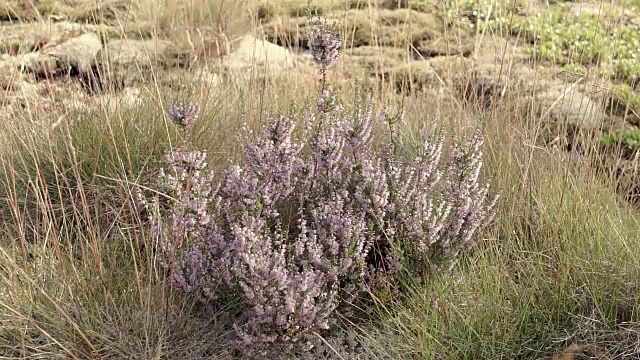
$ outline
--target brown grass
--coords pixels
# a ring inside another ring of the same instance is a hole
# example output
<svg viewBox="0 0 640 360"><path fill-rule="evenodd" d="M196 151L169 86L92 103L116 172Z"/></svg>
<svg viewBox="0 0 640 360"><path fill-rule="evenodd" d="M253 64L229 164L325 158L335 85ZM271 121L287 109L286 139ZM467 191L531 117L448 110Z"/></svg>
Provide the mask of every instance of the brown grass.
<svg viewBox="0 0 640 360"><path fill-rule="evenodd" d="M317 90L314 72L273 74L254 68L247 81L231 82L212 88L194 86L183 78L163 83L157 80L141 87L144 106L97 106L88 113L70 112L51 120L46 112L27 109L0 128L4 146L0 148L0 213L4 226L0 240L0 357L42 359L135 359L232 358L225 339L234 303L223 309L206 309L168 289L154 260L153 243L132 204L130 184L151 179L163 152L176 144L177 136L164 119L163 110L176 95L194 98L206 108L196 129L196 145L210 153L211 166L221 169L238 158L237 131L242 120L256 126L266 122L266 114L290 109L293 104L310 103ZM379 104L390 103L407 111L407 125L400 134L408 145L417 140L420 127L443 125L452 132L467 133L481 126L487 137L486 174L502 194L496 230L487 235L479 251L458 267L452 276L439 276L391 306L381 308L381 320L372 326L358 325L350 328L371 351L370 358L539 358L559 353L557 359L574 358L576 351L561 352L573 342L595 344L614 354L637 356L637 285L640 214L616 194L618 179L599 176L589 134L583 134L587 151L582 162L576 164L558 141L555 148L542 141L550 137L566 141L564 128L555 128L551 134L531 101L524 101L510 92L477 96L472 72L462 72L445 61L438 72L423 73L402 57L394 59L398 68L409 67L408 73L384 72L383 59L368 60L368 70L353 70L361 59L346 56L330 73L329 80L347 99L355 90L355 80L368 79L364 84L372 87ZM286 20L304 6L305 1L261 2L198 0L141 0L131 4L115 1L83 6L62 2L60 7L47 8L46 2L7 1L0 6L0 20L46 22L51 15L109 24L124 34L143 33L168 39L195 53L201 67L208 67L229 50L231 40L257 27L261 14ZM356 22L340 1L327 1L314 4L334 14L346 39L354 39L362 22L371 26L369 51L374 51L389 32L378 32L380 15L390 13L375 6L362 12ZM519 60L515 45L487 32L476 38L472 58L488 61L493 57L505 86L512 85L510 72ZM391 27L395 49L410 49L413 45L406 34L420 26L404 17ZM398 95L398 82L415 82L417 75L425 76L433 90ZM548 70L539 69L531 76L545 80ZM463 38L455 29L448 36L453 43ZM630 312L623 325L616 316ZM589 324L575 320L591 316ZM345 54L364 50L345 49Z"/></svg>

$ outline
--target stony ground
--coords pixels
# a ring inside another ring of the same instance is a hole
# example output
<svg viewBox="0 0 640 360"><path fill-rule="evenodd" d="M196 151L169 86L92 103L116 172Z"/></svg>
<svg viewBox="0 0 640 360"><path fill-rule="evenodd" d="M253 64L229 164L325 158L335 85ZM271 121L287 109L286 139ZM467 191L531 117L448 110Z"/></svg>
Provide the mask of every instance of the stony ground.
<svg viewBox="0 0 640 360"><path fill-rule="evenodd" d="M463 99L474 99L487 105L506 97L533 104L529 108L547 123L584 131L630 131L640 124L640 91L635 89L640 71L640 35L640 10L631 4L568 2L550 4L536 1L520 1L516 7L500 2L454 2L447 0L432 3L424 1L378 1L376 12L356 1L320 1L316 9L335 22L345 37L345 53L339 70L345 79L367 79L390 83L397 93L407 96L442 97L443 90L453 91ZM115 95L134 104L146 84L174 84L176 79L215 89L222 81L238 81L250 66L267 65L270 73L309 73L310 59L306 53L304 1L279 1L255 6L259 27L244 35L227 38L212 28L195 31L201 38L181 41L160 32L143 19L136 18L140 5L126 0L101 1L99 6L87 6L75 0L22 1L10 0L0 7L0 118L8 123L33 112L47 113L53 119L96 104L110 103ZM571 26L572 21L585 21L584 26L598 26L598 20L604 23L614 27L590 37ZM618 48L600 50L616 35L623 39ZM569 53L579 50L587 54L588 60L577 59ZM622 102L616 88L625 90L626 101ZM631 168L633 150L623 165ZM601 61L593 61L596 54Z"/></svg>

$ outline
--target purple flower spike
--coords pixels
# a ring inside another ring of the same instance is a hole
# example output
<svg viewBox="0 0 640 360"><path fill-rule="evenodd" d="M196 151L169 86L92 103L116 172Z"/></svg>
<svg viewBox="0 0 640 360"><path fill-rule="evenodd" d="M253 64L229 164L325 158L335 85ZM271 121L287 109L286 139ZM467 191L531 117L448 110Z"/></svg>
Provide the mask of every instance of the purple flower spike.
<svg viewBox="0 0 640 360"><path fill-rule="evenodd" d="M193 105L185 106L173 104L168 107L167 114L168 119L177 124L181 126L186 128L195 122L198 118L200 109L197 105Z"/></svg>
<svg viewBox="0 0 640 360"><path fill-rule="evenodd" d="M309 46L313 59L321 68L323 72L329 67L338 61L342 44L342 39L329 25L322 23L314 25L309 35Z"/></svg>

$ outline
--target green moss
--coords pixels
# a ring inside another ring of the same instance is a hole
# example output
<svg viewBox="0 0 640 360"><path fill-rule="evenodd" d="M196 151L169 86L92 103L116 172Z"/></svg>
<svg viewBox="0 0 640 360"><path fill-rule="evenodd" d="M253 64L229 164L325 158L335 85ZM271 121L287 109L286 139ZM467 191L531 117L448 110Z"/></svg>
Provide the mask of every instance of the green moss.
<svg viewBox="0 0 640 360"><path fill-rule="evenodd" d="M432 11L434 9L432 1L426 0L412 0L408 2L409 8L417 11L428 12Z"/></svg>
<svg viewBox="0 0 640 360"><path fill-rule="evenodd" d="M634 91L632 87L626 84L615 85L611 90L610 100L612 112L615 114L628 117L630 122L638 124L640 123L640 95L638 92Z"/></svg>
<svg viewBox="0 0 640 360"><path fill-rule="evenodd" d="M494 0L445 0L440 14L449 26L458 26L472 30L490 31L521 37L528 43L526 50L535 60L550 61L562 65L590 67L596 65L600 66L599 73L609 75L630 83L640 78L640 26L627 22L614 21L623 16L620 9L603 9L599 14L587 13L576 14L570 11L571 7L564 5L553 6L550 11L538 16L521 17L511 13L510 9L522 5L522 1Z"/></svg>
<svg viewBox="0 0 640 360"><path fill-rule="evenodd" d="M609 70L614 75L620 79L631 82L640 77L640 30L637 26L629 25L613 25L610 19L606 16L598 16L590 14L575 15L562 11L555 11L539 16L534 16L523 18L515 18L510 25L512 32L523 35L530 45L527 50L535 59L551 61L564 65L574 63L589 66L600 64Z"/></svg>
<svg viewBox="0 0 640 360"><path fill-rule="evenodd" d="M625 152L630 153L634 153L640 150L640 128L634 126L633 128L601 134L600 139L600 143L606 148L621 148Z"/></svg>
<svg viewBox="0 0 640 360"><path fill-rule="evenodd" d="M574 62L563 65L563 69L564 71L571 74L581 76L586 75L588 69L583 65L578 63L572 63Z"/></svg>
<svg viewBox="0 0 640 360"><path fill-rule="evenodd" d="M510 11L511 8L523 4L525 0L445 0L441 9L441 15L449 25L453 25L474 30L477 28L481 30L489 29L494 30L506 30L511 16Z"/></svg>

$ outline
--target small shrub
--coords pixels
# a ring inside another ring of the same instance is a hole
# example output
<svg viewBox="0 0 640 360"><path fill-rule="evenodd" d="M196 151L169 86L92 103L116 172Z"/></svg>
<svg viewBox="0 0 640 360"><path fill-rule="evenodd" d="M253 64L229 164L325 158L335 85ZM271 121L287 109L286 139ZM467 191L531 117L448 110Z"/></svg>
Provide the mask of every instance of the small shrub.
<svg viewBox="0 0 640 360"><path fill-rule="evenodd" d="M341 40L322 25L311 32L309 44L323 80L317 103L300 117L284 115L273 116L256 139L245 138L243 164L228 169L220 183L214 183L212 173L207 167L205 153L185 147L165 156L167 167L160 174L159 195L149 202L140 197L150 217L153 231L160 241L164 264L170 271L172 284L181 290L214 302L230 294L241 299L245 310L236 323L237 340L242 350L254 354L274 343L304 344L310 333L330 328L337 311L366 291L393 288L401 270L420 276L435 270L451 268L461 253L474 247L477 233L491 220L496 199L488 195L488 187L479 182L483 151L483 138L478 132L467 142L454 139L448 162L442 162L446 138L441 133L428 138L413 156L405 155L392 140L379 150L371 145L375 121L382 121L392 129L401 117L392 117L385 109L377 115L371 94L357 97L354 111L349 111L325 83L327 68L338 60ZM186 123L175 109L168 115L181 126Z"/></svg>
<svg viewBox="0 0 640 360"><path fill-rule="evenodd" d="M606 148L612 149L615 148L621 148L623 152L627 157L631 157L640 150L640 128L634 126L633 128L601 134L600 139L600 143Z"/></svg>
<svg viewBox="0 0 640 360"><path fill-rule="evenodd" d="M588 70L584 65L571 62L565 65L564 64L563 70L571 74L579 76L583 76L587 74Z"/></svg>
<svg viewBox="0 0 640 360"><path fill-rule="evenodd" d="M621 84L612 87L610 101L611 101L612 111L616 114L623 116L627 116L629 121L633 123L640 124L640 94L634 91L632 87L626 84Z"/></svg>
<svg viewBox="0 0 640 360"><path fill-rule="evenodd" d="M427 0L410 0L412 1L408 1L408 7L411 9L418 11L424 12L428 12L432 11L434 7L432 2Z"/></svg>

